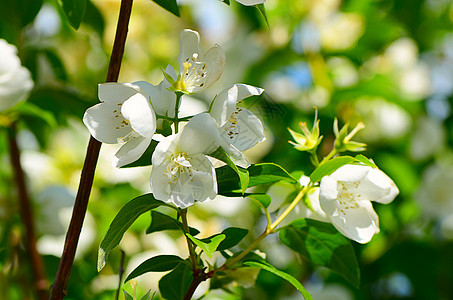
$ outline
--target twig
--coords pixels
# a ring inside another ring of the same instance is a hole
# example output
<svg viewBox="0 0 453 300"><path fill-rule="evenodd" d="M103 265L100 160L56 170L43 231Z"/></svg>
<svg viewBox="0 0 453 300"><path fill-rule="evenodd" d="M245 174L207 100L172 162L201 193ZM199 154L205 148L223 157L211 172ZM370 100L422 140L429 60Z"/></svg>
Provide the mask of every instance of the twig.
<svg viewBox="0 0 453 300"><path fill-rule="evenodd" d="M43 261L36 248L36 237L34 227L34 219L31 202L29 196L25 180L24 172L23 171L20 160L20 151L17 142L17 132L16 123L13 123L8 131L10 148L11 162L14 170L16 183L18 190L20 212L25 226L25 236L26 240L25 243L31 262L34 279L34 287L39 300L44 300L48 298L48 282L45 273Z"/></svg>
<svg viewBox="0 0 453 300"><path fill-rule="evenodd" d="M63 299L67 292L66 289L73 263L77 245L87 208L89 196L91 191L95 171L101 145L101 143L91 137L87 148L87 152L82 172L71 220L66 237L64 249L54 283L51 289L50 300L58 300ZM120 10L115 38L107 76L107 82L116 82L118 78L128 29L133 0L122 0Z"/></svg>

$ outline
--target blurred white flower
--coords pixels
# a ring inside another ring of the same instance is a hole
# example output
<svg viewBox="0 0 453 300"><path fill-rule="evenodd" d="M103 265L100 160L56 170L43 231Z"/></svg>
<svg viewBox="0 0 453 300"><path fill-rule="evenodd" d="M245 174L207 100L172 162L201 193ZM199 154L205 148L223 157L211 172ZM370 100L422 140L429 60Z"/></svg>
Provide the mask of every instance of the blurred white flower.
<svg viewBox="0 0 453 300"><path fill-rule="evenodd" d="M201 92L218 80L222 73L226 61L225 54L222 48L218 44L211 48L205 53L203 53L200 43L200 37L198 32L186 29L181 32L180 39L180 50L178 60L180 69L180 73L173 84L175 89L179 91L189 93L189 94ZM166 77L169 81L176 79L170 75L171 78Z"/></svg>
<svg viewBox="0 0 453 300"><path fill-rule="evenodd" d="M244 84L235 84L230 88L226 89L216 96L211 105L210 113L216 122L219 130L220 135L223 139L222 146L238 164L247 166L248 163L240 151L244 151L252 147L258 143L265 140L263 125L260 120L255 114L248 110L237 106L238 102L253 95L259 95L265 90Z"/></svg>
<svg viewBox="0 0 453 300"><path fill-rule="evenodd" d="M15 46L8 43L4 40L0 38L0 112L7 109L26 99L34 84L31 78L31 74L26 68L22 66L19 58L17 55L17 49Z"/></svg>
<svg viewBox="0 0 453 300"><path fill-rule="evenodd" d="M453 169L451 163L447 162L443 162L430 165L423 173L422 177L422 181L419 189L415 196L415 198L422 208L421 212L426 216L434 219L446 217L453 214Z"/></svg>
<svg viewBox="0 0 453 300"><path fill-rule="evenodd" d="M180 208L186 208L194 204L195 201L203 202L213 199L217 193L217 183L215 171L213 165L205 155L210 153L219 147L221 138L214 120L208 113L203 113L195 116L185 125L181 132L164 138L156 147L152 157L151 188L155 198L168 203L170 202Z"/></svg>
<svg viewBox="0 0 453 300"><path fill-rule="evenodd" d="M371 201L374 201L385 204L390 203L397 195L399 191L395 184L385 173L378 169L363 165L344 165L330 175L323 177L320 184L320 206L330 219L333 225L345 236L360 243L366 243L370 241L374 234L379 232L379 224L378 217L372 206Z"/></svg>
<svg viewBox="0 0 453 300"><path fill-rule="evenodd" d="M410 147L409 152L412 158L416 160L422 160L427 159L439 152L444 148L446 140L446 133L442 123L438 121L431 118L422 117L417 119L417 124L413 131L413 134L410 141Z"/></svg>
<svg viewBox="0 0 453 300"><path fill-rule="evenodd" d="M98 97L102 103L97 104L88 109L85 113L83 121L93 137L101 142L111 144L124 143L115 155L113 162L113 166L120 167L136 161L143 154L149 145L156 128L156 117L147 96L144 92L138 85L127 83L105 83L99 84Z"/></svg>

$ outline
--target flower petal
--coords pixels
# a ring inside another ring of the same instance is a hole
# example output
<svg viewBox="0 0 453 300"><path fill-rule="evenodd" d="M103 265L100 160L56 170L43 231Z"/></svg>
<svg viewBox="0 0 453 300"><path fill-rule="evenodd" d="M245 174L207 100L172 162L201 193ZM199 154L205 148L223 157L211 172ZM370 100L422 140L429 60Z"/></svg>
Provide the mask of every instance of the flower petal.
<svg viewBox="0 0 453 300"><path fill-rule="evenodd" d="M265 140L264 131L263 125L258 117L254 114L248 110L239 107L236 117L236 125L231 122L227 122L222 128L223 129L222 136L225 140L235 146L239 151L244 151L256 145L257 143Z"/></svg>
<svg viewBox="0 0 453 300"><path fill-rule="evenodd" d="M187 153L189 155L193 155L202 153L204 154L208 154L216 150L220 145L220 137L217 126L213 118L207 113L202 113L193 117L184 127L178 137L178 151Z"/></svg>
<svg viewBox="0 0 453 300"><path fill-rule="evenodd" d="M348 209L344 210L344 214L340 213L331 217L332 224L336 227L338 231L347 237L360 243L366 243L370 241L374 234L379 233L379 223L377 214L372 207L371 202L367 201L361 201L358 208Z"/></svg>
<svg viewBox="0 0 453 300"><path fill-rule="evenodd" d="M372 185L381 191L381 192L378 196L377 192L374 197L370 197L369 200L375 201L380 203L387 204L393 201L395 197L399 194L399 191L393 180L380 170L376 168L372 168L368 174L368 175L364 181L359 187L360 189L364 184L369 182L371 184L367 185L369 187L372 183ZM373 190L369 190L370 192Z"/></svg>
<svg viewBox="0 0 453 300"><path fill-rule="evenodd" d="M98 84L98 97L100 101L112 104L121 104L135 94L143 92L139 86L129 83L118 83L110 82L108 83Z"/></svg>
<svg viewBox="0 0 453 300"><path fill-rule="evenodd" d="M133 130L144 137L151 138L155 132L156 128L156 118L154 113L149 102L144 95L138 93L129 98L122 106L121 112L125 119L129 120L131 126Z"/></svg>
<svg viewBox="0 0 453 300"><path fill-rule="evenodd" d="M149 98L151 102L152 107L157 114L165 116L173 117L175 109L176 101L176 94L168 90L171 85L168 81L164 79L159 85L155 86L147 82L143 81L134 82L134 84L140 86L145 93Z"/></svg>
<svg viewBox="0 0 453 300"><path fill-rule="evenodd" d="M118 168L131 163L135 161L141 157L148 147L151 141L151 138L147 138L140 136L132 138L121 147L117 152L113 160L113 166Z"/></svg>
<svg viewBox="0 0 453 300"><path fill-rule="evenodd" d="M228 120L236 109L236 104L240 101L251 96L260 94L265 90L253 86L242 84L236 84L231 87L222 91L213 101L210 112L212 116L217 122L219 126L223 126Z"/></svg>
<svg viewBox="0 0 453 300"><path fill-rule="evenodd" d="M267 0L235 0L239 3L246 6L251 6L261 4L262 4Z"/></svg>
<svg viewBox="0 0 453 300"><path fill-rule="evenodd" d="M181 74L184 69L183 63L187 61L192 61L193 55L195 52L198 55L202 55L200 47L200 37L197 31L186 29L181 32L180 37L180 50L178 60Z"/></svg>
<svg viewBox="0 0 453 300"><path fill-rule="evenodd" d="M206 80L203 89L204 89L210 86L219 79L223 71L226 61L225 54L223 48L218 45L216 45L209 49L206 53L203 60L206 64Z"/></svg>
<svg viewBox="0 0 453 300"><path fill-rule="evenodd" d="M362 180L366 177L368 173L372 168L368 166L360 165L353 165L349 164L341 167L331 174L330 176L335 179L342 182L357 182Z"/></svg>
<svg viewBox="0 0 453 300"><path fill-rule="evenodd" d="M104 143L113 144L118 143L118 139L123 137L130 133L132 129L130 125L126 125L125 120L120 111L120 106L107 103L99 103L87 109L83 117L83 121L93 137L97 140Z"/></svg>

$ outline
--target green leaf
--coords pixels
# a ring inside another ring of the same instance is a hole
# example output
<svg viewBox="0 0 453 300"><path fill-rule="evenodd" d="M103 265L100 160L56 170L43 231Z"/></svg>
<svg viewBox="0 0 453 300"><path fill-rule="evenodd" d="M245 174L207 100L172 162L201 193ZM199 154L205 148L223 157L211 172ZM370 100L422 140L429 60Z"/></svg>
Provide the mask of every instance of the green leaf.
<svg viewBox="0 0 453 300"><path fill-rule="evenodd" d="M299 290L305 299L306 300L313 300L313 298L312 297L299 281L291 275L279 270L265 261L245 261L244 264L245 265L254 267L258 267L262 269L272 273L284 279L290 283L298 290Z"/></svg>
<svg viewBox="0 0 453 300"><path fill-rule="evenodd" d="M95 30L101 39L104 35L105 23L102 13L99 10L93 3L92 1L88 0L87 3L85 14L83 18L83 23L87 24L88 25Z"/></svg>
<svg viewBox="0 0 453 300"><path fill-rule="evenodd" d="M266 208L270 205L271 201L271 197L269 195L265 194L250 194L252 195L248 195L247 197L255 201L256 201L265 208Z"/></svg>
<svg viewBox="0 0 453 300"><path fill-rule="evenodd" d="M147 228L146 233L149 234L160 231L167 230L180 230L183 232L185 232L184 228L182 223L169 216L159 212L155 211L151 211L151 223L149 227ZM191 235L194 236L200 233L197 229L190 227L189 230Z"/></svg>
<svg viewBox="0 0 453 300"><path fill-rule="evenodd" d="M155 293L154 291L153 295L149 294L151 293L151 290L150 290L141 298L139 299L142 300L152 300L154 297Z"/></svg>
<svg viewBox="0 0 453 300"><path fill-rule="evenodd" d="M349 240L336 230L331 224L317 221L310 219L299 219L294 221L287 226L280 229L279 233L279 237L283 244L295 251L299 253L308 260L317 265L326 267L338 273L357 287L359 286L359 269L354 250Z"/></svg>
<svg viewBox="0 0 453 300"><path fill-rule="evenodd" d="M126 282L134 278L146 273L151 272L163 272L173 270L178 264L183 263L188 263L179 257L174 255L160 255L151 258L147 260L142 263L129 274L125 281Z"/></svg>
<svg viewBox="0 0 453 300"><path fill-rule="evenodd" d="M273 163L261 163L252 165L247 168L249 179L248 187L256 186L258 185L274 183L282 180L294 183L299 181L291 175L282 167ZM218 186L218 194L225 195L234 190L241 189L239 179L234 170L227 165L216 169L216 173Z"/></svg>
<svg viewBox="0 0 453 300"><path fill-rule="evenodd" d="M152 163L152 155L158 143L157 141L153 140L152 140L150 144L146 150L138 160L129 164L125 165L119 168L126 168L135 167L150 166Z"/></svg>
<svg viewBox="0 0 453 300"><path fill-rule="evenodd" d="M228 0L220 0L223 2L228 5L230 5L230 1Z"/></svg>
<svg viewBox="0 0 453 300"><path fill-rule="evenodd" d="M339 156L319 165L315 170L311 173L310 178L313 183L320 181L323 177L331 174L339 168L347 164L350 164L358 161L358 160L352 157L348 156Z"/></svg>
<svg viewBox="0 0 453 300"><path fill-rule="evenodd" d="M208 155L212 157L220 160L226 163L228 167L230 167L239 177L240 183L240 187L239 187L241 190L243 194L249 185L249 174L248 170L237 166L235 164L230 158L229 156L222 147L219 147L218 149Z"/></svg>
<svg viewBox="0 0 453 300"><path fill-rule="evenodd" d="M132 296L125 290L123 290L124 294L124 299L127 300L134 300Z"/></svg>
<svg viewBox="0 0 453 300"><path fill-rule="evenodd" d="M264 19L268 28L270 28L270 27L267 16L264 4L259 4L257 5L256 6L256 7Z"/></svg>
<svg viewBox="0 0 453 300"><path fill-rule="evenodd" d="M153 0L153 1L166 10L170 12L178 17L180 17L179 6L178 8L177 1L175 0Z"/></svg>
<svg viewBox="0 0 453 300"><path fill-rule="evenodd" d="M164 299L171 300L182 300L188 290L193 278L191 266L185 264L180 264L172 271L166 275L162 277L159 283L159 288L161 295Z"/></svg>
<svg viewBox="0 0 453 300"><path fill-rule="evenodd" d="M62 0L62 7L64 12L68 19L70 24L73 28L77 30L78 29L83 18L85 13L85 11L87 4L87 0Z"/></svg>
<svg viewBox="0 0 453 300"><path fill-rule="evenodd" d="M229 227L224 230L219 234L214 235L208 238L202 239L200 240L203 242L208 242L214 237L222 234L225 235L225 240L221 241L216 250L218 251L222 251L233 247L239 243L248 233L248 230L246 229L234 227Z"/></svg>
<svg viewBox="0 0 453 300"><path fill-rule="evenodd" d="M356 160L364 164L373 168L377 168L377 167L374 162L370 159L361 154L357 155L355 157Z"/></svg>
<svg viewBox="0 0 453 300"><path fill-rule="evenodd" d="M52 113L49 112L32 103L28 102L24 102L23 104L18 106L16 110L22 117L25 116L36 118L37 118L43 121L48 125L51 127L56 127L57 123Z"/></svg>
<svg viewBox="0 0 453 300"><path fill-rule="evenodd" d="M216 251L219 245L226 237L226 235L224 234L215 235L211 237L200 240L194 237L188 233L186 233L186 234L191 241L196 245L200 247L206 254L209 258L211 258L213 253Z"/></svg>
<svg viewBox="0 0 453 300"><path fill-rule="evenodd" d="M154 198L152 194L146 194L135 198L122 207L110 225L108 230L100 245L98 253L98 260L97 267L98 271L102 270L107 260L109 252L119 244L125 232L140 215L161 205L165 205L165 203Z"/></svg>

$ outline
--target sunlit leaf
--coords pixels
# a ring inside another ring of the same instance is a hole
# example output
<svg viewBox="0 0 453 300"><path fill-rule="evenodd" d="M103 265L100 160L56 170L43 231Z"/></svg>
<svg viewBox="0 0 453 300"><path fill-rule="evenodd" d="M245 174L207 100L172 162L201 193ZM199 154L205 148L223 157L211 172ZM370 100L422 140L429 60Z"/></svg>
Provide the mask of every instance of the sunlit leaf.
<svg viewBox="0 0 453 300"><path fill-rule="evenodd" d="M230 168L236 173L239 178L240 186L239 188L243 194L249 185L249 174L248 170L240 167L236 166L229 156L222 147L219 147L218 149L208 155L214 158L218 159L226 163L229 168Z"/></svg>
<svg viewBox="0 0 453 300"><path fill-rule="evenodd" d="M357 287L359 286L359 269L354 250L349 240L336 230L331 224L309 219L299 219L294 221L287 226L280 229L279 233L279 237L282 243L301 255L306 259L317 265L329 268L341 275Z"/></svg>
<svg viewBox="0 0 453 300"><path fill-rule="evenodd" d="M226 237L226 235L224 234L215 235L211 237L200 240L187 233L186 234L188 237L192 242L203 250L209 258L211 258L213 253L216 251L219 245Z"/></svg>
<svg viewBox="0 0 453 300"><path fill-rule="evenodd" d="M311 173L310 178L312 182L316 182L320 181L323 177L329 175L335 171L339 168L347 164L350 164L358 161L354 158L349 156L339 156L319 165L315 170Z"/></svg>
<svg viewBox="0 0 453 300"><path fill-rule="evenodd" d="M236 245L248 234L248 230L246 229L234 227L229 227L224 230L219 234L214 235L208 238L202 239L200 240L203 242L207 242L209 243L212 239L213 238L220 235L225 235L225 237L223 241L221 241L216 250L220 251L232 248Z"/></svg>

